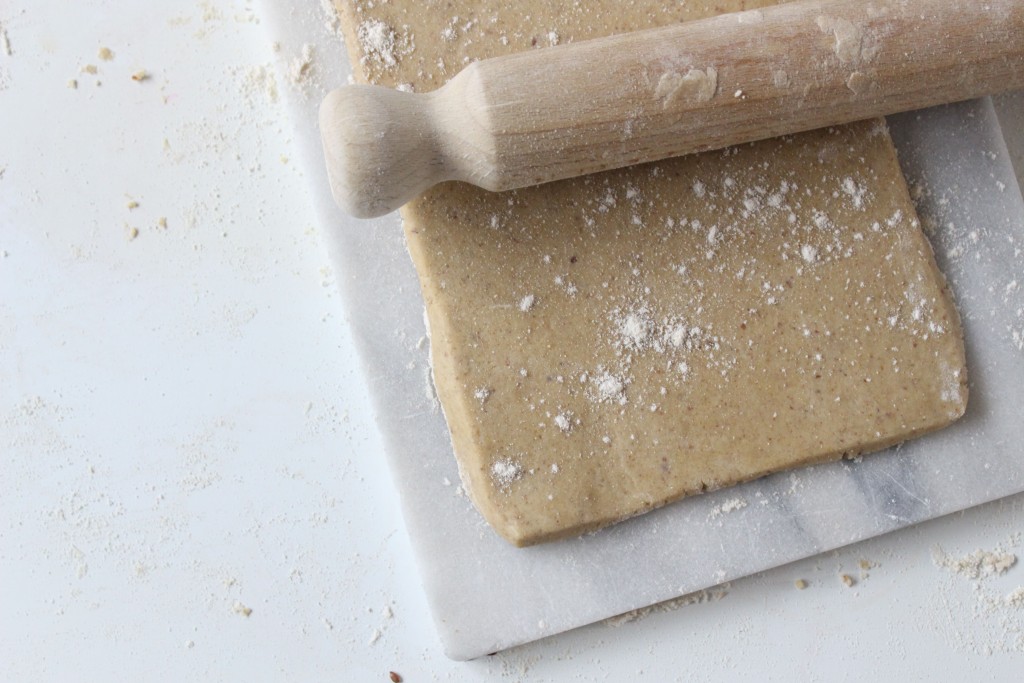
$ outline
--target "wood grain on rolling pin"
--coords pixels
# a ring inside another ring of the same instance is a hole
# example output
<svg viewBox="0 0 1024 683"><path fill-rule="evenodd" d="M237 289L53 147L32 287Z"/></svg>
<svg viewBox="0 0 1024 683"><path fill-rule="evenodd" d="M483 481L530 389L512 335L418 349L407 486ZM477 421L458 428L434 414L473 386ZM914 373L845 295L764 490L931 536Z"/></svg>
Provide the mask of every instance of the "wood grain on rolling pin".
<svg viewBox="0 0 1024 683"><path fill-rule="evenodd" d="M369 216L389 212L432 185L445 180L463 180L490 190L507 190L590 173L1024 87L1024 2L1001 0L985 3L952 3L947 0L886 0L871 3L816 0L792 3L500 57L471 64L442 89L426 94L401 93L371 86L352 86L328 94L320 113L332 188L338 201L356 215Z"/></svg>

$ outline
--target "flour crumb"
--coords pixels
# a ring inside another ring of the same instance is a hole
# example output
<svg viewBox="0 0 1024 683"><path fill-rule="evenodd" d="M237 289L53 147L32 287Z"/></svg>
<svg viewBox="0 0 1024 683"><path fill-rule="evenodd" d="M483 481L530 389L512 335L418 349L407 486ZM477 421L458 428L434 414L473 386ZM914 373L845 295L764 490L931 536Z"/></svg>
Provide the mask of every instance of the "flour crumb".
<svg viewBox="0 0 1024 683"><path fill-rule="evenodd" d="M474 392L474 397L481 405L484 405L491 395L493 393L491 389L483 387L479 387Z"/></svg>
<svg viewBox="0 0 1024 683"><path fill-rule="evenodd" d="M618 628L625 624L632 623L656 613L670 612L685 606L719 601L728 595L730 584L724 584L720 587L688 594L643 608L630 611L620 615L606 619L604 623L607 627Z"/></svg>
<svg viewBox="0 0 1024 683"><path fill-rule="evenodd" d="M1013 607L1024 608L1024 586L1020 586L1005 597L1005 603Z"/></svg>
<svg viewBox="0 0 1024 683"><path fill-rule="evenodd" d="M491 468L491 476L493 481L498 488L503 491L507 491L513 483L523 476L523 468L519 463L510 459L505 459L494 462Z"/></svg>
<svg viewBox="0 0 1024 683"><path fill-rule="evenodd" d="M635 308L630 310L613 312L613 318L617 334L617 344L629 350L638 351L645 349L648 345L653 329L654 324L650 314L645 308Z"/></svg>
<svg viewBox="0 0 1024 683"><path fill-rule="evenodd" d="M536 298L534 294L530 294L523 297L519 302L518 307L521 312L528 312L535 306L536 302Z"/></svg>
<svg viewBox="0 0 1024 683"><path fill-rule="evenodd" d="M555 416L553 420L560 431L567 434L571 432L574 426L573 413L566 411Z"/></svg>
<svg viewBox="0 0 1024 683"><path fill-rule="evenodd" d="M362 22L357 29L357 37L364 54L364 59L376 63L386 69L392 69L396 67L401 56L411 51L408 41L399 36L395 29L379 19L372 19Z"/></svg>
<svg viewBox="0 0 1024 683"><path fill-rule="evenodd" d="M709 519L713 519L725 514L727 514L744 508L748 506L748 504L746 500L737 497L724 502L712 509L711 513L709 515Z"/></svg>
<svg viewBox="0 0 1024 683"><path fill-rule="evenodd" d="M970 554L960 558L951 558L944 552L942 548L937 546L933 550L932 554L934 564L969 579L981 579L993 576L1000 576L1016 564L1018 558L1013 553L1005 552L999 549L992 551L977 550Z"/></svg>
<svg viewBox="0 0 1024 683"><path fill-rule="evenodd" d="M818 257L818 249L812 245L806 244L800 248L801 256L805 262L810 264L816 262Z"/></svg>
<svg viewBox="0 0 1024 683"><path fill-rule="evenodd" d="M328 32L334 35L341 36L341 32L340 17L336 9L333 4L332 0L320 0L321 11L323 16L324 26Z"/></svg>
<svg viewBox="0 0 1024 683"><path fill-rule="evenodd" d="M244 72L238 71L233 74L238 78L237 84L246 103L253 107L257 105L258 95L262 94L269 102L277 102L279 95L277 81L271 64L250 66Z"/></svg>
<svg viewBox="0 0 1024 683"><path fill-rule="evenodd" d="M849 196L855 209L860 210L864 209L866 189L856 183L852 177L845 177L841 184L841 188L844 193Z"/></svg>
<svg viewBox="0 0 1024 683"><path fill-rule="evenodd" d="M306 43L301 48L300 55L294 59L291 65L290 74L292 82L297 85L303 85L309 82L313 76L315 69L315 52L314 47L310 44Z"/></svg>
<svg viewBox="0 0 1024 683"><path fill-rule="evenodd" d="M599 369L593 379L596 390L596 398L598 402L605 403L617 403L621 405L625 405L627 401L625 393L626 383L622 378L612 374L606 370Z"/></svg>
<svg viewBox="0 0 1024 683"><path fill-rule="evenodd" d="M720 507L721 513L729 513L747 507L747 502L740 498L734 498L722 504Z"/></svg>

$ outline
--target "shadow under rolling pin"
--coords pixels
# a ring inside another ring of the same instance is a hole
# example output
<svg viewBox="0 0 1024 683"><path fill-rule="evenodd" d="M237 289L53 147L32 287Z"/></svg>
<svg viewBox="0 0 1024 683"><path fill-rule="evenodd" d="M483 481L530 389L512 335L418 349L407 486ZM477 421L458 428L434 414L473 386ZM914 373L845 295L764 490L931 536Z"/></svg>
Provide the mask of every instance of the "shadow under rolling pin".
<svg viewBox="0 0 1024 683"><path fill-rule="evenodd" d="M1024 0L994 0L960 3L947 0L804 0L664 27L542 49L475 62L435 92L413 94L376 86L354 85L329 92L320 107L320 125L332 193L340 206L355 217L370 218L391 212L440 181L461 180L492 191L502 191L889 114L1024 88Z"/></svg>

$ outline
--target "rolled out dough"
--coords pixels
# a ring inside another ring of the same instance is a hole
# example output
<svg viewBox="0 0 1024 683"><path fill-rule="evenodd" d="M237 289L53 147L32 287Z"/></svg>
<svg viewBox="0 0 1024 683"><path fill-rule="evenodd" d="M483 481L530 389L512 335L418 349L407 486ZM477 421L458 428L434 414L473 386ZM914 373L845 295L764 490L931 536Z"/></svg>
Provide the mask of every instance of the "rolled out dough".
<svg viewBox="0 0 1024 683"><path fill-rule="evenodd" d="M527 545L593 530L685 496L731 485L784 469L873 451L944 426L963 414L967 398L964 350L958 316L919 224L883 121L873 121L500 194L453 182L437 187L402 209L408 246L420 277L430 328L434 377L466 489L486 520L511 543ZM422 92L438 87L474 59L772 4L763 2L678 3L659 0L507 3L502 0L336 0L358 79ZM783 72L779 65L764 64L772 78Z"/></svg>

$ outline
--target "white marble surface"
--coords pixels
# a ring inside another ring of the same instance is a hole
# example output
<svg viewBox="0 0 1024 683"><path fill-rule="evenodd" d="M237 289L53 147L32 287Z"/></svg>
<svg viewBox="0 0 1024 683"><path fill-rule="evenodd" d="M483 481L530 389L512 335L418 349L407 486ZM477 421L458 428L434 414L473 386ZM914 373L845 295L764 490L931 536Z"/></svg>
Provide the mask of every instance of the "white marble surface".
<svg viewBox="0 0 1024 683"><path fill-rule="evenodd" d="M996 111L988 99L894 118L892 126L910 182L921 187L919 209L934 228L937 255L962 306L973 396L966 417L951 428L859 462L832 464L780 475L684 501L587 537L526 549L514 549L491 532L458 488L459 478L443 417L427 385L428 353L417 281L403 245L396 216L359 222L336 209L323 172L315 115L322 87L348 80L344 60L324 60L311 87L287 92L314 199L335 264L347 277L341 282L357 348L365 362L385 444L428 597L447 654L458 659L473 658L664 601L873 536L1024 490L1024 427L1017 407L1024 402L1024 354L1018 343L1024 328L1024 274L1024 205ZM273 31L287 42L315 41L317 54L337 54L343 47L312 5L303 14L269 1L264 5ZM743 507L729 514L720 513L732 501Z"/></svg>
<svg viewBox="0 0 1024 683"><path fill-rule="evenodd" d="M169 0L156 8L118 0L65 4L9 0L1 4L0 73L0 618L0 677L10 680L64 680L213 678L386 680L390 669L410 680L698 680L755 675L760 680L1012 676L1024 654L1024 611L1004 599L1024 583L1020 565L997 577L972 580L934 564L936 545L958 558L978 549L1021 552L1024 500L1018 496L733 582L708 602L657 612L620 626L593 625L467 664L446 659L430 616L346 319L351 315L335 292L351 273L332 271L287 113L259 69L298 59L302 46L287 39L273 52L274 33L251 2ZM415 349L417 333L382 321L381 334ZM101 45L116 53L109 63L96 56ZM130 76L142 68L152 77L138 84ZM843 572L858 579L851 589L839 582ZM97 76L78 73L85 63L98 66ZM295 86L278 78L281 96Z"/></svg>

